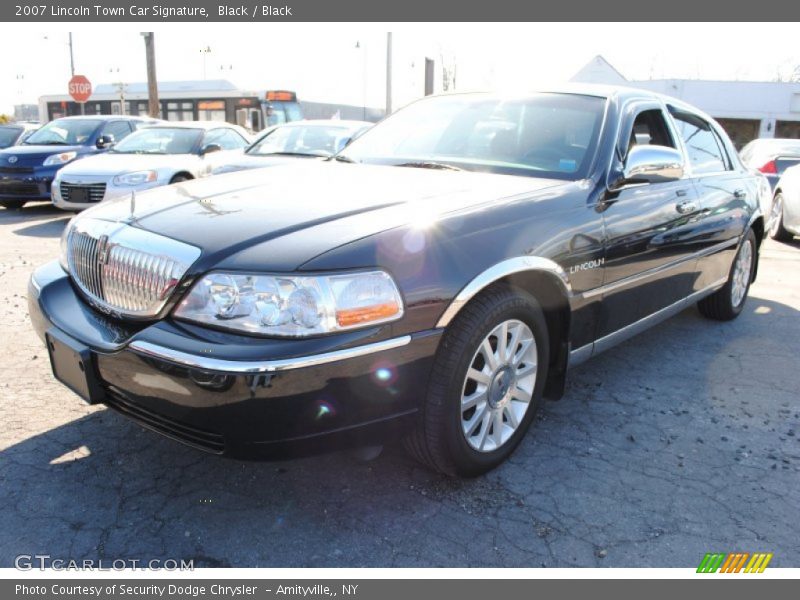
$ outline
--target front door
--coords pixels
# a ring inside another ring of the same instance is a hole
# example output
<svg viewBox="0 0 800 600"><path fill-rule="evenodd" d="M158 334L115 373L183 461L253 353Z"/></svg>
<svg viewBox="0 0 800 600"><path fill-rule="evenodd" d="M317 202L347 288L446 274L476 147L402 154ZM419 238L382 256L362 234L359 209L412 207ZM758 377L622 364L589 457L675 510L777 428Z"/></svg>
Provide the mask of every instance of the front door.
<svg viewBox="0 0 800 600"><path fill-rule="evenodd" d="M694 277L696 261L691 255L691 248L687 241L692 235L695 220L700 210L697 193L690 179L633 186L611 194L603 205L605 249L604 280L602 288L602 316L598 326L597 337L602 338L677 302L689 294ZM650 144L679 149L662 107L645 104L635 112L622 132L628 150L635 145Z"/></svg>

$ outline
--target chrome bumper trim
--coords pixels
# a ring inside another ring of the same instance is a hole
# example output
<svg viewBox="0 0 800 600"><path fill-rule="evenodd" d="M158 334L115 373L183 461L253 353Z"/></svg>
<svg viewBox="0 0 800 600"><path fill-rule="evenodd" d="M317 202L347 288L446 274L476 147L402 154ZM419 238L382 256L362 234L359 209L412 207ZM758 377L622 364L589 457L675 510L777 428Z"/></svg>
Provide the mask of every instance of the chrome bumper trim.
<svg viewBox="0 0 800 600"><path fill-rule="evenodd" d="M130 350L148 357L160 359L194 369L239 374L271 373L316 366L363 356L404 346L410 343L412 336L406 335L364 345L313 355L284 359L257 361L237 361L197 355L175 350L144 341L133 341L127 346Z"/></svg>

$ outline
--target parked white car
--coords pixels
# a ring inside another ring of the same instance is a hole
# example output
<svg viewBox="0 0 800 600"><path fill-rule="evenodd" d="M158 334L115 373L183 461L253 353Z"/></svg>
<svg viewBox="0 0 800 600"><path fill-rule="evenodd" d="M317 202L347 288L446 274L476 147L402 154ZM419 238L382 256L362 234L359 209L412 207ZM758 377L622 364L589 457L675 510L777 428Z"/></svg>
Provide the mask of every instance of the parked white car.
<svg viewBox="0 0 800 600"><path fill-rule="evenodd" d="M795 235L800 235L800 165L786 169L775 187L775 194L773 202L769 234L771 238L781 241L791 241Z"/></svg>
<svg viewBox="0 0 800 600"><path fill-rule="evenodd" d="M131 134L106 153L75 161L58 171L52 186L52 200L57 207L72 211L88 208L103 200L128 195L132 192L207 176L218 165L227 163L250 144L250 136L244 128L222 122L202 121L167 123L145 128Z"/></svg>
<svg viewBox="0 0 800 600"><path fill-rule="evenodd" d="M329 158L344 149L348 144L374 125L370 122L330 119L328 120L302 120L275 126L261 133L254 143L242 154L215 168L213 175L243 170L275 166L299 159Z"/></svg>

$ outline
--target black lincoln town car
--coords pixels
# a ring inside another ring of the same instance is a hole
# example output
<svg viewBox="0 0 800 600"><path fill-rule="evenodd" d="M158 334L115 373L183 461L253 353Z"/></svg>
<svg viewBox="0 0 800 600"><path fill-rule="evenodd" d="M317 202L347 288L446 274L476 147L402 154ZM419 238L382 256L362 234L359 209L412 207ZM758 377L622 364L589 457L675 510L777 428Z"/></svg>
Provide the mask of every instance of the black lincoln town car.
<svg viewBox="0 0 800 600"><path fill-rule="evenodd" d="M567 369L695 303L706 317L729 321L741 312L757 268L770 188L762 176L745 170L726 134L707 116L676 100L630 89L584 87L520 96L459 94L421 99L386 119L329 160L305 162L184 183L102 203L74 218L64 231L60 259L41 267L31 276L29 300L33 325L48 346L54 376L90 403L103 403L149 428L206 451L239 458L288 456L403 438L409 451L431 468L469 477L491 469L508 457L527 430L542 399L562 396Z"/></svg>

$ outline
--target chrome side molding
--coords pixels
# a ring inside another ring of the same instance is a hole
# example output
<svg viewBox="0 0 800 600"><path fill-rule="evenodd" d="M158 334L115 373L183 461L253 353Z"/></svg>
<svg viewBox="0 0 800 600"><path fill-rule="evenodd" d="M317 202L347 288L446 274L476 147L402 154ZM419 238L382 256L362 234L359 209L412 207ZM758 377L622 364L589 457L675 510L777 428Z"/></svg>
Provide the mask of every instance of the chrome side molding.
<svg viewBox="0 0 800 600"><path fill-rule="evenodd" d="M255 374L272 373L320 365L367 355L404 346L410 343L412 336L407 335L349 348L294 358L257 361L238 361L214 358L213 356L192 354L165 347L145 341L134 340L128 345L128 349L147 357L159 359L186 367L206 371L211 371L235 374Z"/></svg>
<svg viewBox="0 0 800 600"><path fill-rule="evenodd" d="M435 328L443 328L447 326L463 307L471 299L482 290L496 281L510 275L530 271L538 271L545 272L555 275L559 281L567 298L572 295L572 288L568 277L564 269L552 260L546 258L533 256L522 256L505 260L489 268L478 275L465 286L450 303L436 324Z"/></svg>
<svg viewBox="0 0 800 600"><path fill-rule="evenodd" d="M684 257L666 264L658 266L622 279L617 280L601 286L587 290L579 294L580 298L587 299L608 293L635 283L637 283L658 275L662 274L693 260L710 255L738 244L740 238L731 238L707 248L701 251L695 252Z"/></svg>

